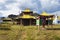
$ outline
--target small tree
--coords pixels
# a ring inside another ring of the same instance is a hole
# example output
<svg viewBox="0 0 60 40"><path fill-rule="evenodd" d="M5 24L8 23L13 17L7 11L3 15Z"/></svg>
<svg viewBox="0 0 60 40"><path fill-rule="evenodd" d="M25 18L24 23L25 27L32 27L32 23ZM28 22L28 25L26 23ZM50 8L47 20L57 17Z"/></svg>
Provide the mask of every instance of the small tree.
<svg viewBox="0 0 60 40"><path fill-rule="evenodd" d="M14 22L15 20L14 19L18 16L16 15L11 14L7 16L9 17L7 18L11 18L13 23L14 25L15 23Z"/></svg>

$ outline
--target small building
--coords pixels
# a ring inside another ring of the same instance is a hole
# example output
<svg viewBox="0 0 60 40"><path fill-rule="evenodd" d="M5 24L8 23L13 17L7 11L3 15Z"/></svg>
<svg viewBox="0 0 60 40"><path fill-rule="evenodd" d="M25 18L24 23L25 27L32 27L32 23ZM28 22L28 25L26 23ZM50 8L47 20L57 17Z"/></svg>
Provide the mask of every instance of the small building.
<svg viewBox="0 0 60 40"><path fill-rule="evenodd" d="M53 19L54 15L49 14L45 12L42 12L42 14L40 14L40 25L42 25L42 19L44 19L45 23L45 25L49 25L53 24L53 21L54 17Z"/></svg>
<svg viewBox="0 0 60 40"><path fill-rule="evenodd" d="M3 21L3 23L12 24L13 23L11 18L6 18L2 19Z"/></svg>
<svg viewBox="0 0 60 40"><path fill-rule="evenodd" d="M19 16L18 15L17 21L18 23L16 24L25 25L36 25L36 20L34 16L32 16L33 13L34 12L29 9L25 9L24 12L23 10L21 14L23 15Z"/></svg>

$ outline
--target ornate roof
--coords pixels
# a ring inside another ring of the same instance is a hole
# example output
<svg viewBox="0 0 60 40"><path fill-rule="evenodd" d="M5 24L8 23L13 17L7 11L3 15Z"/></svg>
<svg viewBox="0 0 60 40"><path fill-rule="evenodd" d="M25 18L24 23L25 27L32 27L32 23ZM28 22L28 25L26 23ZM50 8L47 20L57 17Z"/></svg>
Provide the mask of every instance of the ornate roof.
<svg viewBox="0 0 60 40"><path fill-rule="evenodd" d="M46 16L51 16L53 15L46 13L44 10L44 12L42 12L42 14L39 15Z"/></svg>

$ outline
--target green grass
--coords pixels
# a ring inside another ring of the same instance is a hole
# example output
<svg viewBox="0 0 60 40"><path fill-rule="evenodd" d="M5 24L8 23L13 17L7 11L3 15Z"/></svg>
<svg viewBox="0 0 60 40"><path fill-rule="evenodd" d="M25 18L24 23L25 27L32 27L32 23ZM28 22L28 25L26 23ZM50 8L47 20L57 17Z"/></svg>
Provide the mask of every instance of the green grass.
<svg viewBox="0 0 60 40"><path fill-rule="evenodd" d="M0 30L0 40L60 40L60 30L41 30L41 28L40 28L40 30L38 30L38 27L35 26L21 26L22 25L0 24L1 26L0 27L2 27L5 28L6 27L6 28L10 28L10 30ZM59 26L60 26L60 25L54 25L53 28L60 28ZM51 27L48 27L51 28ZM47 28L47 26L46 27ZM42 26L41 27L42 27Z"/></svg>

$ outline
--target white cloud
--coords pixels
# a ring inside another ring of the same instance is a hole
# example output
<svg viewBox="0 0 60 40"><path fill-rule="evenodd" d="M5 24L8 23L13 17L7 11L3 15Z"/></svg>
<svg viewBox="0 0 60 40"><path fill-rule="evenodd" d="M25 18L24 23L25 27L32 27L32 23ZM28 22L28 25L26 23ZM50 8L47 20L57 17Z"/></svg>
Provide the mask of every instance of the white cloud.
<svg viewBox="0 0 60 40"><path fill-rule="evenodd" d="M4 14L0 13L0 17L3 17L3 15Z"/></svg>
<svg viewBox="0 0 60 40"><path fill-rule="evenodd" d="M10 10L0 10L0 12L4 15L2 16L6 16L6 17L10 14L15 14L15 15L19 14L20 9L18 7L18 3L14 3L10 4L6 4L5 7Z"/></svg>
<svg viewBox="0 0 60 40"><path fill-rule="evenodd" d="M5 5L9 10L2 11L4 10L0 11L0 12L4 14L3 16L8 16L10 14L17 14L15 15L19 14L20 9L16 6L18 5L14 3L14 4Z"/></svg>
<svg viewBox="0 0 60 40"><path fill-rule="evenodd" d="M14 10L13 8L12 10L2 11L0 11L0 12L4 14L2 15L7 17L9 14L15 14L15 15L19 14L19 9Z"/></svg>
<svg viewBox="0 0 60 40"><path fill-rule="evenodd" d="M0 3L5 3L6 0L0 0Z"/></svg>
<svg viewBox="0 0 60 40"><path fill-rule="evenodd" d="M20 2L20 0L16 0L16 3L9 4L5 4L5 7L10 10L0 10L0 13L2 13L4 17L5 15L6 17L10 14L15 14L15 15L19 14L19 11L21 11L19 7L18 8L19 4L21 7L22 3L25 3L21 0ZM2 0L0 2L4 2L6 1Z"/></svg>
<svg viewBox="0 0 60 40"><path fill-rule="evenodd" d="M9 10L2 11L4 10L0 11L0 12L4 14L4 16L8 16L10 14L19 14L19 11L24 9L20 9L22 8L30 8L35 10L33 11L35 11L39 9L36 7L38 7L36 2L31 2L34 0L29 0L29 3L28 0L14 0L17 2L15 3L9 4L5 4L5 6L8 10L9 8ZM19 7L20 7L20 8L19 9Z"/></svg>
<svg viewBox="0 0 60 40"><path fill-rule="evenodd" d="M47 7L47 9L57 6L59 6L60 4L58 0L40 0L41 2L42 8L46 9Z"/></svg>
<svg viewBox="0 0 60 40"><path fill-rule="evenodd" d="M52 0L51 3L51 4L60 5L60 4L58 0Z"/></svg>
<svg viewBox="0 0 60 40"><path fill-rule="evenodd" d="M50 2L50 0L40 0L42 8L44 8L48 7L48 6Z"/></svg>
<svg viewBox="0 0 60 40"><path fill-rule="evenodd" d="M10 14L19 14L19 11L23 10L23 8L30 8L35 11L39 11L37 10L41 9L41 6L42 6L42 9L47 9L48 10L55 7L55 6L59 6L60 5L58 1L54 0L40 0L40 2L38 2L38 0L13 0L17 2L6 4L5 5L6 8L10 10L7 10L3 11L5 10L0 10L0 12L4 14L4 16L8 16ZM0 3L5 3L6 0L0 0ZM41 3L41 4L40 6L39 3ZM33 1L34 1L34 2L33 3ZM39 6L39 7L38 8L38 6ZM58 12L58 14L59 14L59 13Z"/></svg>
<svg viewBox="0 0 60 40"><path fill-rule="evenodd" d="M37 11L37 13L39 9L41 9L40 1L39 3L38 0L25 0L21 1L23 0L18 0L19 4L20 2L19 6L23 11L25 8L29 8L33 10L33 11ZM39 6L39 7L38 8L38 6Z"/></svg>
<svg viewBox="0 0 60 40"><path fill-rule="evenodd" d="M18 4L15 3L6 5L5 4L6 8L7 8L11 10L17 8L18 6Z"/></svg>
<svg viewBox="0 0 60 40"><path fill-rule="evenodd" d="M60 11L55 11L57 12L49 13L57 16L60 16Z"/></svg>

